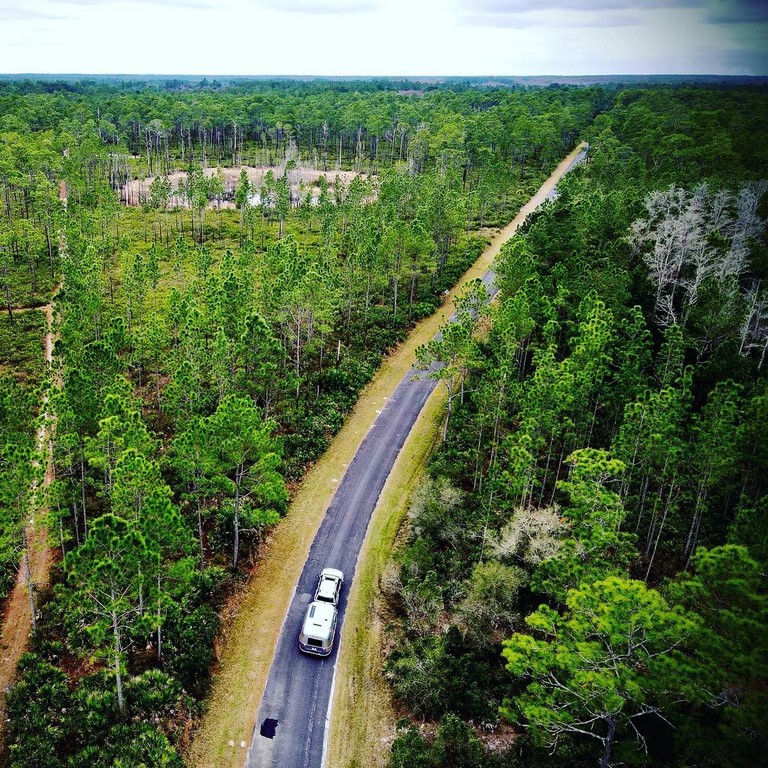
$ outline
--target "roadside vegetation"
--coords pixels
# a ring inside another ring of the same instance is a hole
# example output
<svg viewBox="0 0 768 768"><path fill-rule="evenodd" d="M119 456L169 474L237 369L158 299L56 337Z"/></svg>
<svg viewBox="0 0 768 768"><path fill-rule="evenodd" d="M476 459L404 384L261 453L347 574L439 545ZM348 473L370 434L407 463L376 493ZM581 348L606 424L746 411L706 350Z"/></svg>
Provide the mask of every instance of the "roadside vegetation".
<svg viewBox="0 0 768 768"><path fill-rule="evenodd" d="M51 395L57 422L54 444L55 477L48 498L50 536L58 554L49 589L33 594L37 621L31 646L6 701L8 764L14 766L180 765L209 688L224 607L257 563L268 533L285 512L294 485L325 448L382 359L417 320L431 314L487 241L477 229L504 223L610 99L605 89L479 90L434 88L417 97L369 87L350 93L346 84L243 85L223 90L201 84L153 88L78 84L4 83L0 85L0 183L4 208L0 223L0 291L9 321L20 329L28 316L17 309L45 303L58 282L56 364L62 383ZM25 375L9 378L0 430L19 472L2 474L4 531L19 525L27 507L34 457L17 453L34 438L34 426L18 407L22 396L39 404L33 365L22 364ZM214 163L235 166L245 163L275 165L258 190L244 174L231 194L235 209L219 206L229 193L204 169ZM328 171L315 199L293 194L288 175L302 164ZM139 208L120 205L120 190L131 178L153 176L152 192ZM180 208L170 205L166 176L176 169L187 171ZM5 585L11 584L18 547L6 563ZM333 171L357 171L346 184Z"/></svg>
<svg viewBox="0 0 768 768"><path fill-rule="evenodd" d="M496 266L501 301L479 315L460 311L458 325L420 351L423 364L440 359L449 400L442 439L430 458L427 478L412 495L404 545L386 587L392 619L384 673L409 718L402 720L389 759L390 768L654 765L756 765L763 762L768 740L764 715L768 691L765 569L768 564L765 412L768 395L766 286L768 193L768 102L763 90L644 89L623 91L587 130L589 161L560 184L558 197L529 219L521 234L506 245Z"/></svg>

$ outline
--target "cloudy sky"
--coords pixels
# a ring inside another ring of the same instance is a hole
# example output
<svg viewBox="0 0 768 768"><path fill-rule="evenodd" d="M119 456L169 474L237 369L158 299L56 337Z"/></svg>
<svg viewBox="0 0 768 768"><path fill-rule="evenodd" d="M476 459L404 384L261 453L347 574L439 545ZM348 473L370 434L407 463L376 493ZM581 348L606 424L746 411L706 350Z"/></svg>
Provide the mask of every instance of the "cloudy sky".
<svg viewBox="0 0 768 768"><path fill-rule="evenodd" d="M537 75L702 73L768 75L768 2L761 0L0 0L0 73L64 73L360 75Z"/></svg>

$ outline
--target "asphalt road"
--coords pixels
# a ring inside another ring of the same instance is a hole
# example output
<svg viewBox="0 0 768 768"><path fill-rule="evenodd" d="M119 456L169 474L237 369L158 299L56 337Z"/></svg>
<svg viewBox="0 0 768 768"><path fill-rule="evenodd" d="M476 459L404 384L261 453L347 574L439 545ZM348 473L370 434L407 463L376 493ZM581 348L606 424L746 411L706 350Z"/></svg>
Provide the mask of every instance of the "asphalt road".
<svg viewBox="0 0 768 768"><path fill-rule="evenodd" d="M349 589L369 521L387 477L412 426L437 382L430 379L412 380L416 371L412 370L400 383L365 438L344 476L328 509L313 544L301 575L282 630L268 680L247 762L249 768L272 766L283 768L321 768L325 728L340 632L344 617ZM319 572L325 567L339 568L345 573L345 581L339 606L339 618L333 652L326 658L308 657L297 649L298 634L306 607L311 600Z"/></svg>
<svg viewBox="0 0 768 768"><path fill-rule="evenodd" d="M423 372L412 369L402 380L366 436L345 474L328 509L309 553L281 631L247 758L247 768L321 768L324 762L324 740L329 716L335 666L349 589L368 524L388 475L419 413L438 382L424 377ZM345 581L340 601L336 641L331 655L325 658L307 656L298 650L298 636L306 607L311 600L319 573L325 567L338 568L345 573ZM482 280L493 293L493 274L489 272ZM583 158L583 153L569 166L568 170Z"/></svg>

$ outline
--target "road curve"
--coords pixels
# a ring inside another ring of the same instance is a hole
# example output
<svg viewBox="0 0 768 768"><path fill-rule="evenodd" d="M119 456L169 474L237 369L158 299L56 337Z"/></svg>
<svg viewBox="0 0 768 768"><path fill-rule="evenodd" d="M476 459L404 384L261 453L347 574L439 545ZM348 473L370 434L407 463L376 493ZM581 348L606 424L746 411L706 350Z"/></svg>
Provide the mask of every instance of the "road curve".
<svg viewBox="0 0 768 768"><path fill-rule="evenodd" d="M403 378L365 437L341 481L312 545L285 618L259 710L246 764L247 768L322 768L324 760L324 743L336 661L349 590L368 524L388 475L417 417L437 383L431 379L414 377L421 372L411 369ZM298 634L306 606L310 602L319 572L324 566L344 570L345 582L340 603L335 646L330 656L325 659L305 656L298 649ZM493 272L484 275L483 281L493 293ZM562 175L584 159L584 151L562 172Z"/></svg>

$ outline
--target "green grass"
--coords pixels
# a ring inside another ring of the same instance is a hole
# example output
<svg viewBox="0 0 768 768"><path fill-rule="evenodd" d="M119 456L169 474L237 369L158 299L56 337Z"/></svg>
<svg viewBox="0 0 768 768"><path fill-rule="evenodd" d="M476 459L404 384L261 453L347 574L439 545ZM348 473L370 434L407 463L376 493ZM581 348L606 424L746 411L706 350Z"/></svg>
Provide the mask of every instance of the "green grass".
<svg viewBox="0 0 768 768"><path fill-rule="evenodd" d="M111 226L111 232L120 234L120 251L126 254L147 253L155 242L158 248L160 279L156 287L147 295L146 311L153 313L164 307L173 289L180 290L193 282L197 274L195 266L200 246L191 231L191 215L189 210L170 211L166 213L146 213L140 208L121 207L117 220ZM207 210L205 221L205 240L203 245L210 254L212 269L216 267L228 249L237 252L241 245L241 233L240 212L234 209ZM309 233L294 211L285 223L284 235L293 235L302 248L319 247L320 235L317 222ZM110 271L114 282L114 301L117 308L124 308L125 299L120 259L114 257L111 263ZM278 221L264 223L264 249L278 241ZM259 219L254 224L252 243L261 251L261 223ZM181 235L186 245L186 252L182 257L177 256L176 243Z"/></svg>

